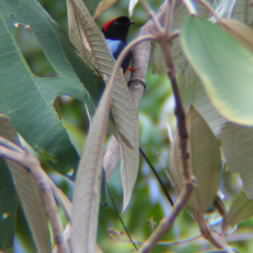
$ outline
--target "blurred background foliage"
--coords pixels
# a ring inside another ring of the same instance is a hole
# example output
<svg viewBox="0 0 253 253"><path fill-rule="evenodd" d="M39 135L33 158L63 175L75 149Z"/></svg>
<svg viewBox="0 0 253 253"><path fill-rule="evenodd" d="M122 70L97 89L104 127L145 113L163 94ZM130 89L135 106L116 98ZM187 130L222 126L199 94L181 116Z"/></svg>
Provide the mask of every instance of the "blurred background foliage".
<svg viewBox="0 0 253 253"><path fill-rule="evenodd" d="M147 88L141 104L140 113L141 145L156 168L169 189L173 187L168 180L167 173L170 163L169 159L170 143L168 136L167 121L173 119L173 103L170 86L166 76L154 72L151 67L147 77ZM132 201L126 212L120 214L132 238L137 244L146 239L157 225L162 217L170 212L171 206L163 195L157 182L147 164L142 161L141 168ZM99 244L105 252L118 253L133 252L133 246L129 240L118 216L121 208L122 190L119 181L120 173L114 173L112 181L109 186L111 194L104 194L101 205L99 229ZM174 226L153 252L171 252L184 253L203 252L207 244L199 240L179 245L170 245L171 242L189 238L199 235L198 227L189 213L185 211L177 219ZM17 40L33 73L39 76L54 76L54 71L42 51L37 40L31 31L24 29L17 29ZM83 112L80 105L77 101L67 97L56 103L56 107L63 118L67 127L72 130L80 141L77 145L81 148L88 126L88 121L83 116ZM14 252L35 252L28 229L21 210L19 210L17 229L19 235L16 239ZM65 1L39 0L65 33L67 32L66 6ZM118 16L128 14L128 0L121 0L112 8L106 11L98 20L99 24ZM134 37L140 27L147 19L147 15L141 7L137 6L133 16L134 25L131 30L130 39ZM51 175L70 196L72 191L72 183L64 176L52 170ZM242 241L233 245L242 252L253 252L253 241ZM240 225L240 232L250 233L253 221L249 220ZM91 95L97 94L98 86L90 84L88 88ZM153 8L158 8L162 1L149 1ZM49 167L51 158L44 155L41 156L45 161L45 166ZM94 3L100 1L88 1Z"/></svg>

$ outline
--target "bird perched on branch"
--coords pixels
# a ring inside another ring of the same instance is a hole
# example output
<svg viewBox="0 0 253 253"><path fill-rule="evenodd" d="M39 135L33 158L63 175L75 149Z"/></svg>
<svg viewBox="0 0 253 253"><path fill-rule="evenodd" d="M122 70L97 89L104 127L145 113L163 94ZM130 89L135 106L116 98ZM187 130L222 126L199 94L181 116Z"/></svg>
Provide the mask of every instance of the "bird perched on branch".
<svg viewBox="0 0 253 253"><path fill-rule="evenodd" d="M102 30L106 39L107 45L112 54L112 56L116 59L127 44L127 37L130 26L130 25L134 23L126 16L121 16L111 20L104 24ZM124 60L122 64L122 67L125 73L129 65L131 54L129 54Z"/></svg>

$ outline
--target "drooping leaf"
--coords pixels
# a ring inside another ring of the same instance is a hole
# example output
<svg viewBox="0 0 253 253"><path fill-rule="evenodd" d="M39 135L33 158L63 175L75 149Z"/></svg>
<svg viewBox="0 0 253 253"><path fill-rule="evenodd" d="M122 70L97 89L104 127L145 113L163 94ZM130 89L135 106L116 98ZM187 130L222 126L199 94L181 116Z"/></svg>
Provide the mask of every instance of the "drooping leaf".
<svg viewBox="0 0 253 253"><path fill-rule="evenodd" d="M138 162L136 165L136 163L139 159L138 145L135 145L135 148L132 148L127 145L122 139L121 141L119 141L120 148L122 160L123 162L123 166L121 170L121 178L123 189L123 205L122 210L126 210L127 207L131 199L133 190L137 179L138 173Z"/></svg>
<svg viewBox="0 0 253 253"><path fill-rule="evenodd" d="M15 187L22 205L26 218L32 232L33 239L34 239L37 250L37 252L42 253L50 253L51 251L50 236L48 224L48 220L42 198L37 184L34 180L29 172L25 170L19 165L11 161L7 161L8 166L10 169L13 179L15 183ZM4 137L18 145L20 145L16 131L12 126L8 118L4 115L0 115L0 136ZM4 226L0 226L5 233L10 228L5 228ZM4 199L11 197L6 194ZM8 168L4 168L5 170Z"/></svg>
<svg viewBox="0 0 253 253"><path fill-rule="evenodd" d="M83 154L79 166L76 178L76 184L74 194L72 214L72 222L71 247L73 252L95 252L96 248L96 240L98 220L100 195L100 190L102 174L102 166L104 151L103 145L106 137L109 120L109 116L112 100L112 86L107 86L91 124Z"/></svg>
<svg viewBox="0 0 253 253"><path fill-rule="evenodd" d="M205 88L210 99L220 113L225 117L232 121L247 125L253 124L253 119L251 109L253 104L251 99L253 71L251 67L253 60L253 54L247 49L242 46L239 41L234 38L217 24L214 24L202 18L196 17L189 17L186 22L182 30L181 41L182 47L189 61L200 78Z"/></svg>
<svg viewBox="0 0 253 253"><path fill-rule="evenodd" d="M238 125L228 122L223 128L220 136L222 143L222 149L223 149L227 165L230 170L235 172L239 172L243 183L243 188L246 194L249 199L253 199L253 185L251 180L253 175L252 171L253 161L252 155L253 149L253 127L247 127Z"/></svg>
<svg viewBox="0 0 253 253"><path fill-rule="evenodd" d="M1 19L0 27L1 35L1 46L0 50L1 64L0 76L2 80L6 85L2 87L0 103L1 112L6 113L11 119L14 125L30 144L36 149L48 152L54 156L60 155L62 163L65 167L67 162L72 156L72 161L77 159L76 154L73 149L66 132L53 107L53 104L56 97L62 95L68 95L73 96L89 103L90 99L86 91L73 70L63 50L60 35L54 22L36 0L29 1L15 0L13 1L1 1L0 5ZM56 77L48 78L42 78L34 76L25 61L15 40L15 34L16 30L15 23L23 23L31 26L31 30L37 38L44 53L56 73Z"/></svg>
<svg viewBox="0 0 253 253"><path fill-rule="evenodd" d="M113 129L121 147L122 157L128 160L124 160L124 170L122 175L124 192L123 206L126 207L131 197L131 196L138 172L139 159L138 150L139 143L138 136L138 109L132 98L121 69L117 73L117 81L116 81L112 91L112 109L111 107L114 129ZM78 28L79 34L75 33L72 33L72 40L76 45L77 49L85 46L80 38L84 37L89 46L90 52L92 56L92 63L103 78L106 84L109 79L113 71L114 61L110 52L108 51L103 34L97 26L88 10L82 1L78 0L68 0L68 5L72 8L74 16L78 18L71 21L76 22L74 26ZM131 177L126 177L126 175L131 175Z"/></svg>
<svg viewBox="0 0 253 253"><path fill-rule="evenodd" d="M239 193L233 201L231 206L226 214L224 222L225 222L226 226L232 226L236 225L245 220L248 219L253 216L253 200L248 199L245 193L241 192L242 193Z"/></svg>
<svg viewBox="0 0 253 253"><path fill-rule="evenodd" d="M189 165L191 168L196 179L196 184L191 198L188 205L194 210L201 212L205 212L212 204L216 196L218 189L220 176L221 160L218 141L211 131L207 124L196 110L191 106L187 115L187 119L189 138L188 140L190 157L189 161ZM178 191L180 191L184 182L182 176L182 164L179 146L179 140L177 136L175 143L173 145L172 159L173 163L171 172Z"/></svg>

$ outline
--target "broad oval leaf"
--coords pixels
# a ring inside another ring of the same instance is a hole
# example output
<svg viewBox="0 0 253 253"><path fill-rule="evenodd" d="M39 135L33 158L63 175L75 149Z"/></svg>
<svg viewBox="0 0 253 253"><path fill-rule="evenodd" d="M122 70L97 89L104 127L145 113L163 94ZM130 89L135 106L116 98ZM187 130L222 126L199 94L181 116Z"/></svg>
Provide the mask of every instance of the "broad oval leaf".
<svg viewBox="0 0 253 253"><path fill-rule="evenodd" d="M204 212L212 205L218 190L220 180L221 158L219 148L219 143L207 124L193 106L192 106L187 114L188 133L189 135L188 141L190 157L189 161L189 165L191 168L196 179L196 185L189 203L190 208L199 212ZM174 144L173 142L172 157L172 161L173 163L171 172L178 191L180 191L184 182L182 175L182 166L181 157L179 145L178 135Z"/></svg>
<svg viewBox="0 0 253 253"><path fill-rule="evenodd" d="M253 89L252 83L253 77L253 70L251 66L253 65L253 53L241 45L239 41L234 38L217 24L213 24L205 19L198 17L188 17L186 22L182 29L181 40L181 44L185 54L202 81L206 89L208 95L212 102L220 113L225 117L232 121L247 125L253 125L253 119L252 112L253 102L251 96Z"/></svg>
<svg viewBox="0 0 253 253"><path fill-rule="evenodd" d="M6 113L11 119L14 125L25 139L34 147L40 150L48 152L54 156L61 155L62 168L71 158L72 164L77 161L77 156L70 142L67 134L53 107L54 101L57 96L68 95L78 98L83 101L89 101L89 96L74 71L63 50L58 30L50 17L36 0L31 1L1 1L0 6L1 18L0 22L1 40L0 56L1 60L0 77L6 85L2 87L0 98L0 104L1 112ZM50 78L44 78L36 77L30 70L25 61L15 40L16 29L13 25L18 22L31 25L32 31L38 40L42 49L51 65L53 66L57 76Z"/></svg>

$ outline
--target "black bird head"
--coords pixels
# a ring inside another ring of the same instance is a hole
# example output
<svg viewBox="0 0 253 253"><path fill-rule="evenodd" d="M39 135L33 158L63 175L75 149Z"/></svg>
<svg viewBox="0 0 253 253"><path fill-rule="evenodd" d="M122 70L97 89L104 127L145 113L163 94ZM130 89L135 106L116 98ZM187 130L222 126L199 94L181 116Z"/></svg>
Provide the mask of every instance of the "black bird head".
<svg viewBox="0 0 253 253"><path fill-rule="evenodd" d="M103 29L102 30L106 38L111 39L123 40L124 41L126 40L129 28L131 24L133 24L129 18L125 16L121 16L109 21L103 25Z"/></svg>

